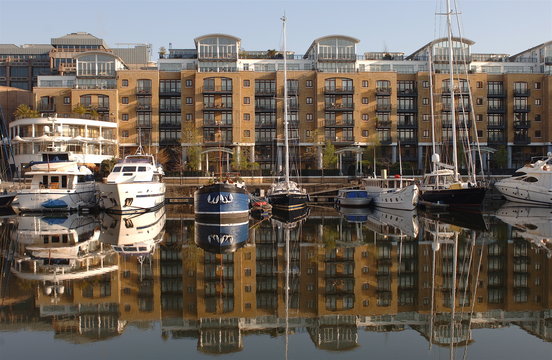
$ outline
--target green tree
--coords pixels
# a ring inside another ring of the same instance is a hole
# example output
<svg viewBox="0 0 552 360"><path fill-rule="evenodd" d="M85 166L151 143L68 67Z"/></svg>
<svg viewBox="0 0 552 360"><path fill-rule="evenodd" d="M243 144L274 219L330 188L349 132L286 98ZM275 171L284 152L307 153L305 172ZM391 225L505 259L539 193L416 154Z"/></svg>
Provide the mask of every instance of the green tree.
<svg viewBox="0 0 552 360"><path fill-rule="evenodd" d="M202 148L201 144L202 140L202 137L198 129L193 121L186 121L183 128L182 139L184 143L190 145L186 147L187 151L187 165L190 170L195 171L199 170L201 162L201 154Z"/></svg>
<svg viewBox="0 0 552 360"><path fill-rule="evenodd" d="M101 177L105 177L109 175L118 160L114 157L112 158L103 160L100 165L100 173Z"/></svg>
<svg viewBox="0 0 552 360"><path fill-rule="evenodd" d="M73 107L72 112L76 114L80 117L82 118L88 111L88 109L84 106L82 104L78 103Z"/></svg>
<svg viewBox="0 0 552 360"><path fill-rule="evenodd" d="M328 139L325 143L324 147L323 156L323 168L324 170L329 169L335 169L337 164L337 155L335 152L335 147Z"/></svg>
<svg viewBox="0 0 552 360"><path fill-rule="evenodd" d="M503 169L507 167L508 159L508 153L506 148L504 145L500 145L497 150L493 155L493 161L495 168L499 169Z"/></svg>
<svg viewBox="0 0 552 360"><path fill-rule="evenodd" d="M16 119L29 118L36 118L40 117L40 113L38 111L31 109L28 105L24 104L20 104L16 109L14 113L14 115Z"/></svg>

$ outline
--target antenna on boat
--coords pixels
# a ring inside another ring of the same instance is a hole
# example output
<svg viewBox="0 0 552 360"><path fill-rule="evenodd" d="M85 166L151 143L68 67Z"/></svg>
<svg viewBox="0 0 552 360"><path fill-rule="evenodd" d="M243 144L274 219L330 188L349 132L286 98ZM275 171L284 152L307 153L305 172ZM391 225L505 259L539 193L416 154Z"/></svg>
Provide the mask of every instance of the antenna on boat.
<svg viewBox="0 0 552 360"><path fill-rule="evenodd" d="M142 141L141 134L141 128L138 128L138 147L136 151L135 155L142 155L143 153Z"/></svg>

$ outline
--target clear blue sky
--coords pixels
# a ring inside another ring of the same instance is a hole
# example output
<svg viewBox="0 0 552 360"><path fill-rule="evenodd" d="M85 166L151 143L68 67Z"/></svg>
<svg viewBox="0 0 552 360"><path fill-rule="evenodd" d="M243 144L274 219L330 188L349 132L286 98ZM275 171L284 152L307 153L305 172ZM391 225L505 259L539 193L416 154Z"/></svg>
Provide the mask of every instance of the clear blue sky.
<svg viewBox="0 0 552 360"><path fill-rule="evenodd" d="M158 48L172 43L174 48L194 48L194 37L212 33L223 33L240 37L245 50L280 49L281 24L279 19L285 10L288 20L288 50L303 55L314 39L326 35L339 34L359 38L358 54L368 51L400 51L410 54L434 38L444 35L436 19L437 0L380 0L334 1L316 0L272 1L148 0L76 0L70 1L48 0L0 0L0 43L24 44L29 43L49 43L52 37L58 37L71 32L84 31L106 40L111 47L119 43L151 43L156 60ZM552 39L552 0L458 0L463 26L463 36L476 42L471 51L514 54Z"/></svg>

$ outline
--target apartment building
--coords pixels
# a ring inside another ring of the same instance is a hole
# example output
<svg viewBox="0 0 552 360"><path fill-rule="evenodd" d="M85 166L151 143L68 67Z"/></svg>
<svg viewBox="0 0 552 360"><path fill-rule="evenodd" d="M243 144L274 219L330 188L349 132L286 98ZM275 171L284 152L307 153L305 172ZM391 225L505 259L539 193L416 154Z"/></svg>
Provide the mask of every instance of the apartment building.
<svg viewBox="0 0 552 360"><path fill-rule="evenodd" d="M74 75L40 76L34 90L36 107L49 116L74 117L74 107L80 104L94 112L94 118L117 122L118 156L133 152L140 143L155 152L165 148L175 161L191 170L213 171L221 161L225 171L259 167L264 174L277 174L282 167L283 155L284 55L288 66L287 88L292 161L295 167L314 174L323 167L324 150L328 142L333 144L338 157L337 172L344 175L357 175L368 172L365 160L373 158L373 147L384 166L391 166L401 160L409 171L420 172L429 167L433 137L441 147L443 156L449 152L452 135L452 110L456 112L459 139L471 148L463 152L463 156L474 155L478 144L483 153L478 165L483 168L516 168L534 156L544 155L551 150L552 131L548 120L552 112L551 98L552 42L541 44L516 55L472 53L473 40L453 39L453 50L458 57L454 63L457 78L451 86L448 73L448 39L436 39L408 56L399 52L371 52L357 54L358 39L339 35L322 37L314 40L303 56L291 52L242 50L241 39L227 34L210 34L196 38L194 49L169 49L157 62L157 67L130 65L114 52L99 48L73 54ZM451 93L454 93L456 108L451 108Z"/></svg>

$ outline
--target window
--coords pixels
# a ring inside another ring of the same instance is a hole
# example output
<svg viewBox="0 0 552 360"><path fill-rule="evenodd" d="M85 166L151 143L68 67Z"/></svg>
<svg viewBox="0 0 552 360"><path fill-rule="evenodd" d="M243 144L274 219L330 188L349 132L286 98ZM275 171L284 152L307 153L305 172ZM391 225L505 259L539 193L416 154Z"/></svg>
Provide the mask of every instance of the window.
<svg viewBox="0 0 552 360"><path fill-rule="evenodd" d="M186 104L191 105L189 104L193 104L193 98L191 97L186 97Z"/></svg>
<svg viewBox="0 0 552 360"><path fill-rule="evenodd" d="M127 130L123 130L121 133L121 137L124 138L128 138L129 136L129 131Z"/></svg>
<svg viewBox="0 0 552 360"><path fill-rule="evenodd" d="M362 136L364 137L368 137L369 135L369 134L368 130L362 130Z"/></svg>
<svg viewBox="0 0 552 360"><path fill-rule="evenodd" d="M250 130L244 130L243 134L245 135L243 136L249 138L250 136Z"/></svg>
<svg viewBox="0 0 552 360"><path fill-rule="evenodd" d="M305 136L309 138L312 136L311 131L312 130L306 130L305 132Z"/></svg>
<svg viewBox="0 0 552 360"><path fill-rule="evenodd" d="M362 120L367 121L368 121L369 117L368 114L362 114Z"/></svg>
<svg viewBox="0 0 552 360"><path fill-rule="evenodd" d="M483 105L483 98L477 98L476 101L476 105Z"/></svg>
<svg viewBox="0 0 552 360"><path fill-rule="evenodd" d="M429 103L429 98L423 98L422 100L422 104L424 105L428 105Z"/></svg>
<svg viewBox="0 0 552 360"><path fill-rule="evenodd" d="M423 114L422 116L422 120L425 121L430 121L430 115L428 114Z"/></svg>
<svg viewBox="0 0 552 360"><path fill-rule="evenodd" d="M535 99L535 105L541 105L541 99Z"/></svg>
<svg viewBox="0 0 552 360"><path fill-rule="evenodd" d="M243 86L246 87L250 87L250 80L243 80Z"/></svg>
<svg viewBox="0 0 552 360"><path fill-rule="evenodd" d="M185 87L189 88L193 86L193 81L189 79L185 81Z"/></svg>
<svg viewBox="0 0 552 360"><path fill-rule="evenodd" d="M541 130L536 130L535 132L535 136L536 138L540 138L542 137L541 132Z"/></svg>
<svg viewBox="0 0 552 360"><path fill-rule="evenodd" d="M64 97L64 104L70 104L71 102L71 98L69 97Z"/></svg>
<svg viewBox="0 0 552 360"><path fill-rule="evenodd" d="M424 138L428 138L429 136L429 130L423 130L423 136Z"/></svg>
<svg viewBox="0 0 552 360"><path fill-rule="evenodd" d="M122 87L128 87L129 83L127 79L123 79L122 82Z"/></svg>
<svg viewBox="0 0 552 360"><path fill-rule="evenodd" d="M540 114L536 114L535 117L535 121L540 122L541 120L541 116Z"/></svg>
<svg viewBox="0 0 552 360"><path fill-rule="evenodd" d="M476 86L478 88L483 88L483 82L481 81L477 81Z"/></svg>
<svg viewBox="0 0 552 360"><path fill-rule="evenodd" d="M244 97L243 102L245 104L250 104L250 97Z"/></svg>
<svg viewBox="0 0 552 360"><path fill-rule="evenodd" d="M477 130L477 135L480 139L481 138L483 137L483 131L481 130Z"/></svg>
<svg viewBox="0 0 552 360"><path fill-rule="evenodd" d="M313 86L313 81L311 80L306 80L306 87L308 88L312 88Z"/></svg>
<svg viewBox="0 0 552 360"><path fill-rule="evenodd" d="M186 120L189 121L193 120L193 114L189 113L187 113L186 116Z"/></svg>
<svg viewBox="0 0 552 360"><path fill-rule="evenodd" d="M368 88L369 84L368 80L363 80L362 83L362 87L366 88L367 86Z"/></svg>
<svg viewBox="0 0 552 360"><path fill-rule="evenodd" d="M422 87L425 88L429 88L429 81L423 81L422 83Z"/></svg>
<svg viewBox="0 0 552 360"><path fill-rule="evenodd" d="M313 98L311 97L307 97L306 100L306 104L313 104Z"/></svg>
<svg viewBox="0 0 552 360"><path fill-rule="evenodd" d="M124 121L128 121L129 119L129 114L122 114L121 116L121 120Z"/></svg>
<svg viewBox="0 0 552 360"><path fill-rule="evenodd" d="M539 82L535 82L534 84L534 88L537 89L541 89L541 83Z"/></svg>
<svg viewBox="0 0 552 360"><path fill-rule="evenodd" d="M367 97L363 97L362 100L362 104L368 104L368 98Z"/></svg>
<svg viewBox="0 0 552 360"><path fill-rule="evenodd" d="M244 113L243 116L243 120L245 121L249 121L250 119L250 114L248 113Z"/></svg>
<svg viewBox="0 0 552 360"><path fill-rule="evenodd" d="M483 114L477 114L476 117L476 121L483 121Z"/></svg>
<svg viewBox="0 0 552 360"><path fill-rule="evenodd" d="M307 113L306 116L306 120L308 121L312 121L313 119L313 114L311 113Z"/></svg>
<svg viewBox="0 0 552 360"><path fill-rule="evenodd" d="M129 98L127 97L122 97L121 99L121 103L124 104L129 104Z"/></svg>

